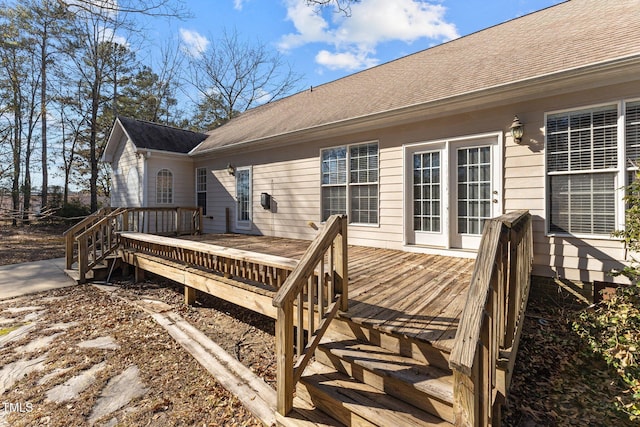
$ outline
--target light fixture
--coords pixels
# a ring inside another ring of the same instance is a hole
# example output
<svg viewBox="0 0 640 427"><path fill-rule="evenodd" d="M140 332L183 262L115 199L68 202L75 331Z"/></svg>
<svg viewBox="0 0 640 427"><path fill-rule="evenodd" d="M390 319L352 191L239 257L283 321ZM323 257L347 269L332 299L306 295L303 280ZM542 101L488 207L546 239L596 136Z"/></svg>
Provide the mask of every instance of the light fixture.
<svg viewBox="0 0 640 427"><path fill-rule="evenodd" d="M236 168L231 164L229 163L227 166L227 171L229 175L235 175Z"/></svg>
<svg viewBox="0 0 640 427"><path fill-rule="evenodd" d="M519 120L517 114L514 118L512 123L510 127L511 136L513 137L515 143L519 144L521 143L524 131L524 126Z"/></svg>

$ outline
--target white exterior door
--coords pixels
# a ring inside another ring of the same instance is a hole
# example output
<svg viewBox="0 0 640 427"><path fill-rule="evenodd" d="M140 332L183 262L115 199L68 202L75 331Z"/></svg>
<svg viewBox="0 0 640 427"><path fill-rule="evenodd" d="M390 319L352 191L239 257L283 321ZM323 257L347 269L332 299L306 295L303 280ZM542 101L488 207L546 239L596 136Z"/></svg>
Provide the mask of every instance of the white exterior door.
<svg viewBox="0 0 640 427"><path fill-rule="evenodd" d="M405 236L407 244L445 248L468 249L473 250L478 248L485 219L502 214L501 191L501 134L482 135L404 146L405 164Z"/></svg>

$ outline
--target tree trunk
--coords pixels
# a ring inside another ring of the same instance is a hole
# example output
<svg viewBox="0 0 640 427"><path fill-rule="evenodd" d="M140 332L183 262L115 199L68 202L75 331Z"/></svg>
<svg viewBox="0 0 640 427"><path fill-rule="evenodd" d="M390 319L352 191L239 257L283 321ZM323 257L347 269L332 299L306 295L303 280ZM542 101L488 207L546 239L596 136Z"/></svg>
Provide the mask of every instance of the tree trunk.
<svg viewBox="0 0 640 427"><path fill-rule="evenodd" d="M47 143L47 109L46 105L47 97L47 56L46 54L47 40L46 21L45 20L44 35L41 47L41 55L42 59L41 64L41 131L42 153L42 181L41 204L41 210L44 210L48 204L48 184Z"/></svg>
<svg viewBox="0 0 640 427"><path fill-rule="evenodd" d="M90 183L90 199L91 197L90 208L91 212L94 212L98 210L97 184L98 174L97 143L97 122L99 103L99 92L97 80L92 87L92 105L90 131L90 166L91 170Z"/></svg>

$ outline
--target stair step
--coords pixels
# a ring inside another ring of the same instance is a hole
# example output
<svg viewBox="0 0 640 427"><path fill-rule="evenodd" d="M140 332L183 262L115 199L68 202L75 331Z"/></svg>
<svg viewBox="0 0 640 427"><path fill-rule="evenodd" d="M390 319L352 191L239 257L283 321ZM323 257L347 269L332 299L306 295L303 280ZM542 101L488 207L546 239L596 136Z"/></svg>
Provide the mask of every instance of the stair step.
<svg viewBox="0 0 640 427"><path fill-rule="evenodd" d="M344 424L351 426L355 425L364 426L452 426L452 424L385 393L369 385L362 383L318 362L314 362L308 366L299 383L297 389L298 396L312 403Z"/></svg>
<svg viewBox="0 0 640 427"><path fill-rule="evenodd" d="M448 363L449 359L449 352L433 347L431 344L411 338L378 330L374 328L356 323L344 317L338 317L332 321L325 335L330 336L335 333L353 338L363 342L368 342L397 354L415 359L450 372Z"/></svg>
<svg viewBox="0 0 640 427"><path fill-rule="evenodd" d="M294 397L293 410L286 416L282 416L276 410L275 414L277 425L281 427L345 427L345 425L318 409L312 404L299 397Z"/></svg>
<svg viewBox="0 0 640 427"><path fill-rule="evenodd" d="M411 358L399 355L381 347L351 339L345 335L340 336L334 333L331 337L325 338L321 343L316 354L316 360L375 388L450 422L453 422L453 377L452 373Z"/></svg>

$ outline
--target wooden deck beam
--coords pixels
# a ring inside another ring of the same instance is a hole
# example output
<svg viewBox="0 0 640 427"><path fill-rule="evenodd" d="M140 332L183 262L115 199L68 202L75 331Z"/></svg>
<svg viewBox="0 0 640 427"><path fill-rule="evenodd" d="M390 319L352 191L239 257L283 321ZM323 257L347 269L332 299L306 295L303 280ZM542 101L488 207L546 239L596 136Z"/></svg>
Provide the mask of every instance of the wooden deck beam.
<svg viewBox="0 0 640 427"><path fill-rule="evenodd" d="M174 281L185 286L185 288L190 288L186 293L190 295L193 290L198 290L262 314L275 319L278 312L272 304L273 293L269 293L262 289L258 292L250 290L251 285L232 279L227 278L163 259L158 257L127 251L123 251L123 257L125 262L133 265L140 269L150 272Z"/></svg>

